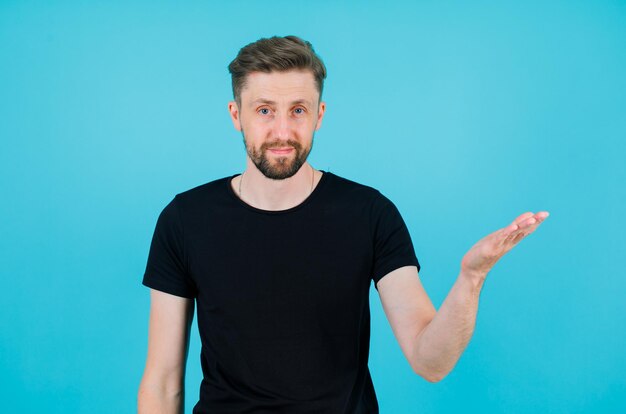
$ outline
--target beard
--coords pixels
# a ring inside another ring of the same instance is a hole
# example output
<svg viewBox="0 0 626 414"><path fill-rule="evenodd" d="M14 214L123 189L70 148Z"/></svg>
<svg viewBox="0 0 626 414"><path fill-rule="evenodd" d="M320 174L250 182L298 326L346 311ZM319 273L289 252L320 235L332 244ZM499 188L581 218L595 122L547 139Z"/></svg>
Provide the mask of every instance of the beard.
<svg viewBox="0 0 626 414"><path fill-rule="evenodd" d="M303 147L298 141L292 140L263 143L258 149L247 144L244 134L244 145L248 155L255 165L264 176L270 179L279 180L289 178L296 174L305 162L312 148L313 139L310 147ZM275 157L273 160L266 156L267 151L271 148L280 148L289 146L294 149L293 153L282 156Z"/></svg>

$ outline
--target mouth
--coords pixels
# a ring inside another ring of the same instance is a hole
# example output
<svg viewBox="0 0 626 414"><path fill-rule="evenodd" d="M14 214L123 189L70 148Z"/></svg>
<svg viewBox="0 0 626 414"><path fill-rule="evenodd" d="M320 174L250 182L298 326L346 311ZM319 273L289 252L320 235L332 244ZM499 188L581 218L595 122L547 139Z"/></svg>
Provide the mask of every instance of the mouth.
<svg viewBox="0 0 626 414"><path fill-rule="evenodd" d="M287 147L285 148L270 148L269 151L275 154L282 155L291 153L293 150L293 148L291 147Z"/></svg>

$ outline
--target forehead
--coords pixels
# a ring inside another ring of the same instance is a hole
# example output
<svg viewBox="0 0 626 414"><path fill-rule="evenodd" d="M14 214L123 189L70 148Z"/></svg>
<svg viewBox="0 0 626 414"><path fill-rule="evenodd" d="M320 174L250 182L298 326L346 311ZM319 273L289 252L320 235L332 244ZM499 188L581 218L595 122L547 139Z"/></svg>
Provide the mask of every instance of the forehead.
<svg viewBox="0 0 626 414"><path fill-rule="evenodd" d="M247 75L245 84L241 92L241 98L243 102L249 103L261 99L276 101L285 100L307 100L311 102L317 102L318 97L318 93L313 72L306 70L289 70L291 71L279 72L274 71L269 73L259 72L253 72Z"/></svg>

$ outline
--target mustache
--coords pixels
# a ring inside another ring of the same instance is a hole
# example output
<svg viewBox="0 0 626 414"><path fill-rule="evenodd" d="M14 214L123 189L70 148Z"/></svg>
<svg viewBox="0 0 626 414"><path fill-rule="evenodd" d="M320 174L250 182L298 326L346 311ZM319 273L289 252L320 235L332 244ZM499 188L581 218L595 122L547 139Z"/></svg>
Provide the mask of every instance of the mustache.
<svg viewBox="0 0 626 414"><path fill-rule="evenodd" d="M302 145L298 142L293 140L288 140L286 141L275 141L262 144L261 147L262 150L277 148L283 148L286 146L290 146L296 149L297 150L301 150Z"/></svg>

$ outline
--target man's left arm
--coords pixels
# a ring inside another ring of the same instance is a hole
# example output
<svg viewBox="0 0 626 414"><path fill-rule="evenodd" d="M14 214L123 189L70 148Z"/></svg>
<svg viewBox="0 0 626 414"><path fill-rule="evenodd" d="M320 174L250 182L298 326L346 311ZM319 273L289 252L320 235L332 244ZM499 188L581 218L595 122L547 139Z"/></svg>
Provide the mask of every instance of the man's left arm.
<svg viewBox="0 0 626 414"><path fill-rule="evenodd" d="M548 212L525 213L516 218L510 225L491 234L482 239L471 248L462 259L460 273L455 283L437 313L422 287L415 266L399 268L380 279L377 285L383 308L405 356L416 373L431 382L440 381L453 369L472 336L475 324L480 292L487 275L496 262L522 239L534 231L548 216Z"/></svg>

